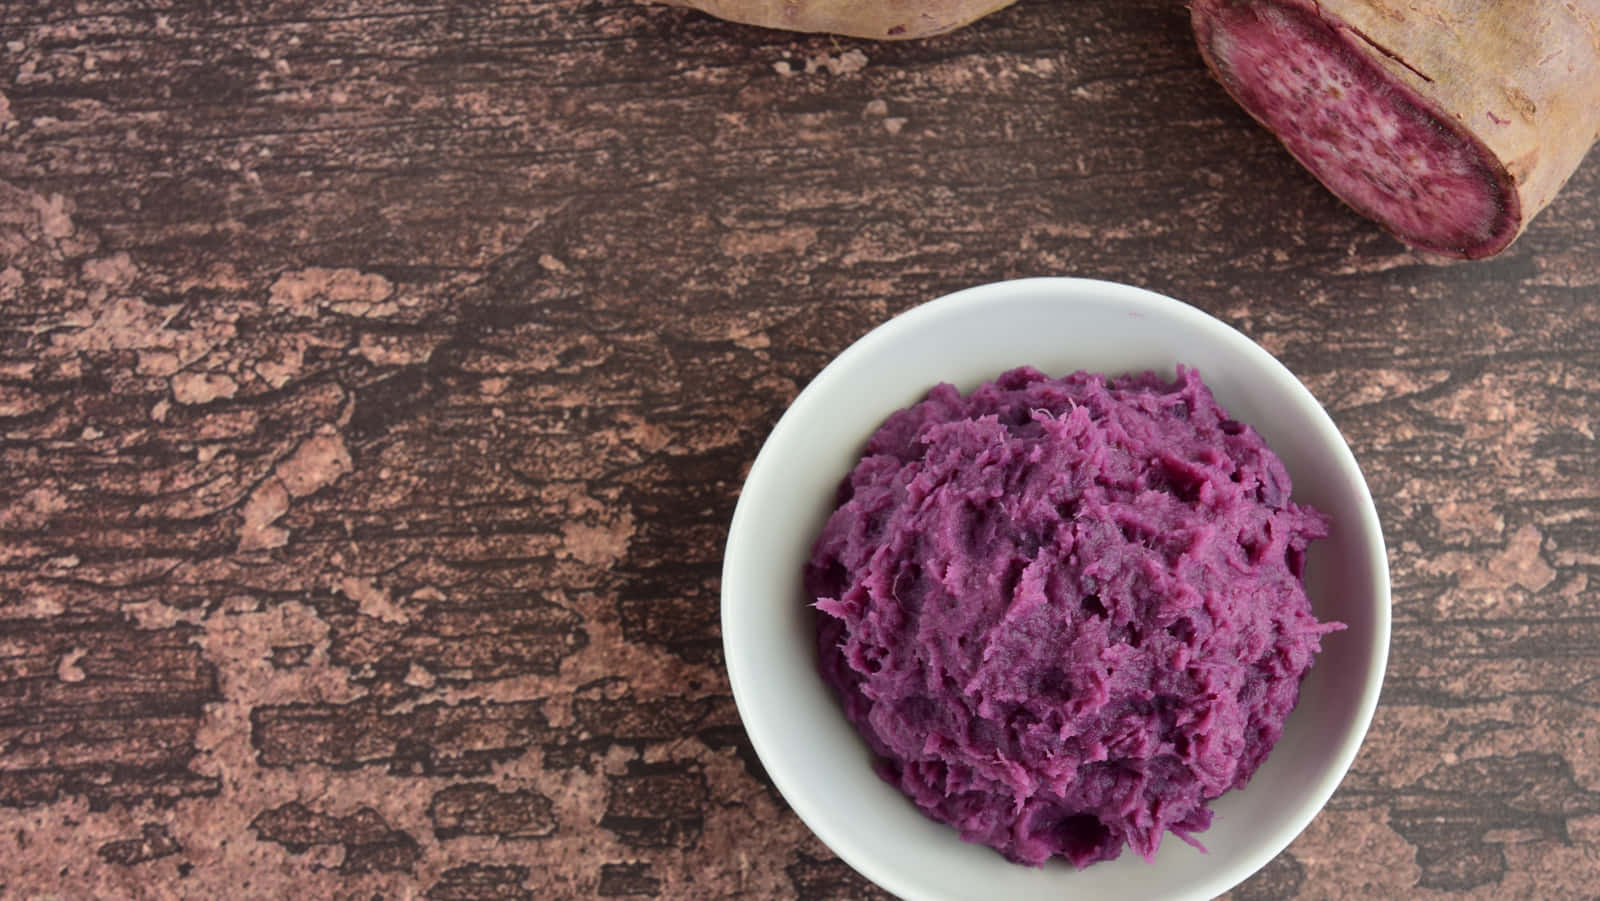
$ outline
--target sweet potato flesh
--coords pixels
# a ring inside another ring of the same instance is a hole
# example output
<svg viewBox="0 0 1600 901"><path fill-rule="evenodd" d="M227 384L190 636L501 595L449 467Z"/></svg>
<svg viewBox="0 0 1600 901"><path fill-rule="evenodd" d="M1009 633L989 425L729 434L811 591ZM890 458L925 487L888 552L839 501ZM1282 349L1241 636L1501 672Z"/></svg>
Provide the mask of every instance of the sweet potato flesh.
<svg viewBox="0 0 1600 901"><path fill-rule="evenodd" d="M1370 61L1368 53L1388 53L1359 34L1324 22L1312 9L1290 2L1254 1L1216 4L1208 32L1209 54L1225 83L1244 108L1271 130L1308 169L1350 206L1381 223L1407 243L1455 256L1482 257L1498 251L1516 235L1520 215L1517 195L1503 168L1476 139L1435 111L1418 94Z"/></svg>

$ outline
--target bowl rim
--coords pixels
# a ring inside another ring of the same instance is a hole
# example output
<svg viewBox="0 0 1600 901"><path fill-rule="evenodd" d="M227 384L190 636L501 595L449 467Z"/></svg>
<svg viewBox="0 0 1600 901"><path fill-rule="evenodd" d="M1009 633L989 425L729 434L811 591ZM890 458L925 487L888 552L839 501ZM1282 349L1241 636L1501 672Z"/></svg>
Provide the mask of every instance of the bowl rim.
<svg viewBox="0 0 1600 901"><path fill-rule="evenodd" d="M744 675L754 670L736 641L742 633L740 603L743 582L736 566L750 540L749 521L755 517L749 487L766 479L772 460L811 406L832 388L832 383L858 359L879 353L879 347L930 318L952 315L968 307L1042 291L1056 294L1067 304L1088 295L1128 305L1133 317L1153 312L1180 320L1185 326L1212 332L1256 365L1275 371L1283 384L1312 410L1340 469L1354 475L1360 519L1359 529L1375 589L1370 661L1351 721L1327 770L1295 806L1287 824L1231 866L1217 866L1175 898L1211 899L1253 875L1291 844L1315 818L1344 779L1371 728L1386 670L1391 638L1391 581L1385 540L1369 486L1351 449L1324 406L1282 362L1233 326L1183 301L1133 285L1090 278L1046 276L1006 280L970 286L921 303L877 324L829 361L792 400L767 436L744 479L728 531L720 583L720 618L725 669L742 725L769 778L790 807L812 833L857 872L901 898L920 897L913 885L831 831L809 792L799 790L789 771L775 766L764 735L751 728L753 703Z"/></svg>

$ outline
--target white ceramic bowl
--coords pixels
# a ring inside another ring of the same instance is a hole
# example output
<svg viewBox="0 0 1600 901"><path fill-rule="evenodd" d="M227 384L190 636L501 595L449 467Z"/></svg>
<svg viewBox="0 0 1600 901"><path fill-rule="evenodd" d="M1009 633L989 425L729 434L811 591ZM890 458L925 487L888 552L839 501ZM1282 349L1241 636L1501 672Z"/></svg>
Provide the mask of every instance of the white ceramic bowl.
<svg viewBox="0 0 1600 901"><path fill-rule="evenodd" d="M1228 325L1186 304L1134 287L1090 280L1038 278L979 286L921 305L880 326L845 350L808 385L775 427L750 471L731 524L722 580L722 624L729 680L747 732L771 778L800 818L847 863L884 888L906 899L1122 899L1209 899L1243 881L1287 846L1325 805L1355 757L1375 709L1387 656L1390 622L1389 573L1379 521L1359 467L1333 422L1306 388L1268 353ZM832 506L838 485L858 460L866 439L889 414L919 400L936 382L949 381L965 392L1017 365L1032 365L1055 377L1081 369L1111 374L1152 369L1170 376L1179 362L1195 367L1225 410L1256 428L1289 468L1296 499L1332 515L1332 536L1312 544L1307 563L1307 588L1318 618L1344 621L1349 629L1327 636L1281 739L1248 786L1214 801L1215 824L1197 837L1210 849L1204 854L1168 834L1152 863L1133 853L1078 871L1056 860L1039 869L1009 863L988 847L966 844L953 829L930 820L872 770L870 754L816 670L813 615L801 585L802 566Z"/></svg>

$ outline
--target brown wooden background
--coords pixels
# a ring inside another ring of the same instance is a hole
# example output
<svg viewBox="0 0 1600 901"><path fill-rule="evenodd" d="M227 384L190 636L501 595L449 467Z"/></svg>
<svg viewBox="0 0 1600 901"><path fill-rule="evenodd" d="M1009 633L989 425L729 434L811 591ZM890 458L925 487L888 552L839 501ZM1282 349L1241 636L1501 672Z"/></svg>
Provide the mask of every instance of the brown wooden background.
<svg viewBox="0 0 1600 901"><path fill-rule="evenodd" d="M1512 250L1489 263L1442 266L1417 258L1335 203L1204 74L1178 1L1029 0L942 39L895 45L763 31L621 0L509 3L0 1L0 897L855 898L874 894L786 812L746 745L721 667L717 593L721 547L742 474L789 399L832 355L889 315L955 288L1008 277L1065 273L1128 281L1194 302L1276 352L1330 408L1368 474L1391 543L1396 619L1390 676L1372 734L1339 794L1299 840L1232 898L1596 898L1600 886L1600 405L1600 165L1593 160Z"/></svg>

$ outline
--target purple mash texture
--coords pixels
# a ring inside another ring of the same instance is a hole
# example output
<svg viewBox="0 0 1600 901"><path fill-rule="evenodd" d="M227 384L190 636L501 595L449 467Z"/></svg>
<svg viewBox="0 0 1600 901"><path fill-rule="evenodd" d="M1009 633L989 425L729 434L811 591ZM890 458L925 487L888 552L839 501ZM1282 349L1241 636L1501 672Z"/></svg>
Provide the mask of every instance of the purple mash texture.
<svg viewBox="0 0 1600 901"><path fill-rule="evenodd" d="M1246 783L1276 742L1324 634L1343 627L1315 619L1302 583L1306 547L1328 533L1326 516L1291 501L1287 470L1253 429L1229 418L1194 371L1179 366L1174 383L1149 373L1112 379L1082 372L1054 380L1031 368L1015 369L964 397L950 384L935 387L924 401L891 416L870 439L815 547L804 580L817 609L820 668L853 723L879 757L879 772L930 816L1015 861L1035 866L1057 855L1080 867L1119 856L1125 845L1149 859L1168 830L1188 841L1212 822L1207 801Z"/></svg>

